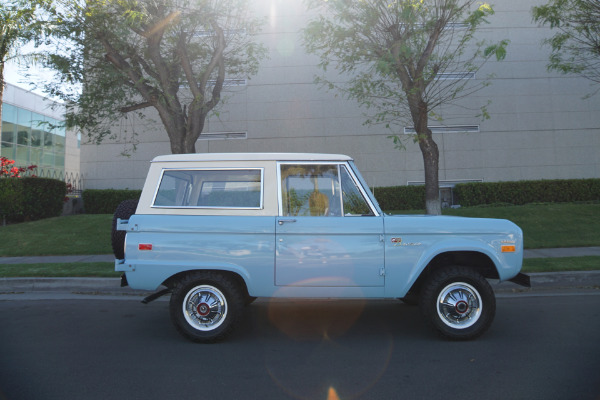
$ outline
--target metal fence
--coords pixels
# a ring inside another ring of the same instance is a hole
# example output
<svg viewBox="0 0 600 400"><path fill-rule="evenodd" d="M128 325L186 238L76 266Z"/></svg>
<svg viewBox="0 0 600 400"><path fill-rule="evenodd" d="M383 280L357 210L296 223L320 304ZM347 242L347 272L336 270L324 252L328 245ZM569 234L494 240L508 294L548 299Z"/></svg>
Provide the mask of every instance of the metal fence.
<svg viewBox="0 0 600 400"><path fill-rule="evenodd" d="M44 178L50 178L59 180L63 181L67 184L68 192L67 194L73 196L81 196L83 189L83 177L80 173L67 172L58 170L39 168L39 167L22 174L25 176L34 176Z"/></svg>

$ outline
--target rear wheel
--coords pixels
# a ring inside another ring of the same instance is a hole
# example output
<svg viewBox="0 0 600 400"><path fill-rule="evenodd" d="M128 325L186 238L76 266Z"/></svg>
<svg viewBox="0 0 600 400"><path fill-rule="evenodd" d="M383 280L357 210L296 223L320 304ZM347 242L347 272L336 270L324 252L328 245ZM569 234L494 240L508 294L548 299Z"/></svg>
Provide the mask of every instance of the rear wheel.
<svg viewBox="0 0 600 400"><path fill-rule="evenodd" d="M420 304L422 312L428 321L439 333L448 338L456 340L467 340L476 338L485 332L490 326L495 316L496 304L493 290L485 278L477 272L470 268L458 266L452 266L434 272L425 283L421 292Z"/></svg>
<svg viewBox="0 0 600 400"><path fill-rule="evenodd" d="M171 319L180 334L189 339L196 342L212 342L221 340L228 336L234 329L237 321L241 315L244 301L241 291L234 281L218 273L212 272L197 272L184 277L175 288L170 301L170 311Z"/></svg>

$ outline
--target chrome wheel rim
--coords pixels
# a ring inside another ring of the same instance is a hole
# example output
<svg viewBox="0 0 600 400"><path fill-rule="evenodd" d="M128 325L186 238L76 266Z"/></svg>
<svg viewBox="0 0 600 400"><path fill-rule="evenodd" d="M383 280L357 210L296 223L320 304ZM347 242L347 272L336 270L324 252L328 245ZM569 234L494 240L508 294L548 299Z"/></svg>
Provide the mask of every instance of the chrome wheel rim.
<svg viewBox="0 0 600 400"><path fill-rule="evenodd" d="M187 322L195 329L202 331L210 331L215 329L222 325L226 318L227 314L227 302L225 297L222 292L213 286L205 285L195 287L188 292L183 302L182 307L183 314Z"/></svg>
<svg viewBox="0 0 600 400"><path fill-rule="evenodd" d="M440 293L437 300L437 309L438 315L443 323L450 327L457 329L465 329L475 324L481 316L483 307L482 299L478 291L472 286L466 283L460 282L455 282L445 287Z"/></svg>

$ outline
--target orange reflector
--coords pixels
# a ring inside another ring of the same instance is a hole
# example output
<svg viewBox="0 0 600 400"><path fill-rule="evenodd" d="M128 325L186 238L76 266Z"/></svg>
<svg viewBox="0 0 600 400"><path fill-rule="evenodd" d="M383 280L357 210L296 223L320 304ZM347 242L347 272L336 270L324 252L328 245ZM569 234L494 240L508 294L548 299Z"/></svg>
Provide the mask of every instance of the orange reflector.
<svg viewBox="0 0 600 400"><path fill-rule="evenodd" d="M138 248L142 251L151 251L153 247L153 245L151 244L139 244Z"/></svg>
<svg viewBox="0 0 600 400"><path fill-rule="evenodd" d="M511 252L511 253L516 251L516 246L514 245L503 245L501 246L501 250L504 254L504 252Z"/></svg>

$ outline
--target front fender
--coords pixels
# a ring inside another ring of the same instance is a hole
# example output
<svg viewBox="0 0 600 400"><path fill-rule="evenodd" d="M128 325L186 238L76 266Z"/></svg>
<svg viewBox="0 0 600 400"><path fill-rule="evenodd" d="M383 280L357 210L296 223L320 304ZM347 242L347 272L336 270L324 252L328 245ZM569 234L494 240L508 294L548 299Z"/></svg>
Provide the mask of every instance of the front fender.
<svg viewBox="0 0 600 400"><path fill-rule="evenodd" d="M518 275L522 265L522 247L516 248L514 253L502 253L502 239L487 240L475 238L455 238L438 239L433 243L417 243L424 247L420 252L411 249L415 257L412 262L404 256L402 261L386 268L386 285L394 292L394 296L403 297L410 289L435 258L445 254L463 252L471 252L481 254L489 259L495 268L501 281L510 279ZM393 264L389 257L386 257L386 265L389 263Z"/></svg>

